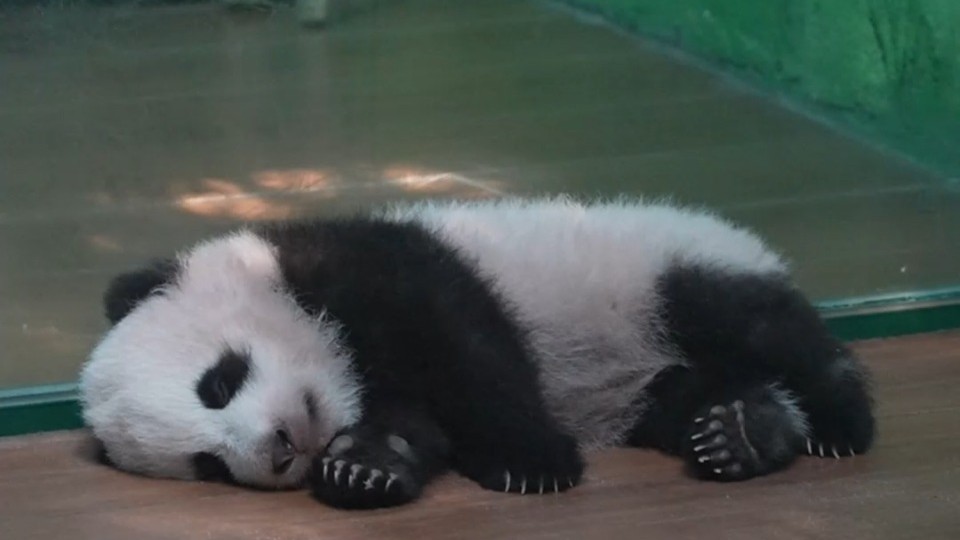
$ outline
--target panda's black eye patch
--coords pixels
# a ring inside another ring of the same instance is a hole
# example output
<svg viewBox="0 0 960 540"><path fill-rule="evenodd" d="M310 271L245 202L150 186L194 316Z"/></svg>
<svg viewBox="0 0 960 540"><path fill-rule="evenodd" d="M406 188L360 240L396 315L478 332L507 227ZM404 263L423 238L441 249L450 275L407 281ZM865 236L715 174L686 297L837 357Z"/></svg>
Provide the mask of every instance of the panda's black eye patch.
<svg viewBox="0 0 960 540"><path fill-rule="evenodd" d="M195 477L198 480L208 482L216 482L233 483L234 479L232 474L223 459L214 454L206 452L197 452L192 457L192 461Z"/></svg>
<svg viewBox="0 0 960 540"><path fill-rule="evenodd" d="M250 354L227 348L221 355L216 365L208 369L203 375L197 384L196 393L205 407L212 409L222 409L226 407L243 385L250 371Z"/></svg>

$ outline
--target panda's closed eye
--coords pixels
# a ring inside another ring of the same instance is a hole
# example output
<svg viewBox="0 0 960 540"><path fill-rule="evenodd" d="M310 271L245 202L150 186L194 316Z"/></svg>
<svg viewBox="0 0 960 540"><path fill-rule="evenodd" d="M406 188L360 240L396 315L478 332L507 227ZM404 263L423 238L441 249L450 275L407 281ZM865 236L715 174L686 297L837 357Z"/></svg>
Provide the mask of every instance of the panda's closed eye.
<svg viewBox="0 0 960 540"><path fill-rule="evenodd" d="M221 355L216 365L208 369L197 383L196 393L205 407L212 409L222 409L226 407L241 388L246 380L250 370L250 354L232 349L227 349Z"/></svg>

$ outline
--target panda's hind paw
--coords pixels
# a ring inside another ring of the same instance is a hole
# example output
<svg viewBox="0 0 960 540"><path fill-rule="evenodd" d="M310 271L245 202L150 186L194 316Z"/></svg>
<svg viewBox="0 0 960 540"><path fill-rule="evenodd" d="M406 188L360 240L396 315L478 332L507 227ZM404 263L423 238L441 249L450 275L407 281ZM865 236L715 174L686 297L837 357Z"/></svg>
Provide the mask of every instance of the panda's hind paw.
<svg viewBox="0 0 960 540"><path fill-rule="evenodd" d="M803 420L789 401L783 400L783 392L770 385L759 385L739 391L739 397L704 406L693 421L682 444L682 453L692 472L702 479L718 481L738 481L769 473L787 466L798 456L805 437Z"/></svg>
<svg viewBox="0 0 960 540"><path fill-rule="evenodd" d="M747 436L744 424L744 401L737 400L727 406L721 405L712 406L704 416L695 418L693 432L689 439L689 443L693 466L702 477L712 477L718 480L739 480L749 477L760 461L759 455Z"/></svg>

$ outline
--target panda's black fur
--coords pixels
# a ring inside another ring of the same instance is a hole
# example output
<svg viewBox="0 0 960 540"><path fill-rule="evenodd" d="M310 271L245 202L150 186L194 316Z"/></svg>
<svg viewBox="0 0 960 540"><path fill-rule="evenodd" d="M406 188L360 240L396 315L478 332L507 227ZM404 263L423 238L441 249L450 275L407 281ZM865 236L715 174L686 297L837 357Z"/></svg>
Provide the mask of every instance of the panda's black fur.
<svg viewBox="0 0 960 540"><path fill-rule="evenodd" d="M528 493L561 492L580 483L585 465L576 437L559 422L545 399L529 323L520 317L512 299L457 246L422 222L371 217L275 224L253 230L276 249L283 287L306 313L336 320L359 379L363 413L358 422L342 428L314 461L308 480L314 496L337 507L360 508L394 505L416 499L432 478L451 468L492 490ZM692 475L710 480L738 481L784 468L803 452L832 457L864 453L873 443L874 423L866 373L844 346L831 336L815 310L783 272L741 273L679 260L658 275L655 283L661 338L682 361L661 368L636 398L637 422L619 439L622 444L653 448L682 457ZM110 321L119 322L157 287L177 282L177 263L167 261L115 279L104 300ZM231 479L230 469L215 456L199 453L193 456L198 478Z"/></svg>

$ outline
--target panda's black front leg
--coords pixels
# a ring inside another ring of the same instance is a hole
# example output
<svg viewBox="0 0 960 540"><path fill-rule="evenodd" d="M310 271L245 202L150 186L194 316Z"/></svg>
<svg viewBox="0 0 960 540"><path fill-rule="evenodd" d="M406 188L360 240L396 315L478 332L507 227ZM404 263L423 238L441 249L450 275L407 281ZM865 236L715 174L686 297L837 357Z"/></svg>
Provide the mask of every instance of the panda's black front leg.
<svg viewBox="0 0 960 540"><path fill-rule="evenodd" d="M403 403L375 404L360 422L339 432L332 440L322 454L314 460L310 480L311 493L319 500L334 507L348 509L364 509L394 506L410 502L419 497L428 482L448 467L448 443L444 435L428 415Z"/></svg>
<svg viewBox="0 0 960 540"><path fill-rule="evenodd" d="M535 367L526 356L516 354L517 350L497 345L495 337L488 334L483 340L476 340L464 361L453 363L444 375L438 401L444 405L436 411L441 424L451 440L452 464L462 474L489 490L521 494L559 493L573 487L581 481L584 465L576 439L566 432L550 414L543 399Z"/></svg>

